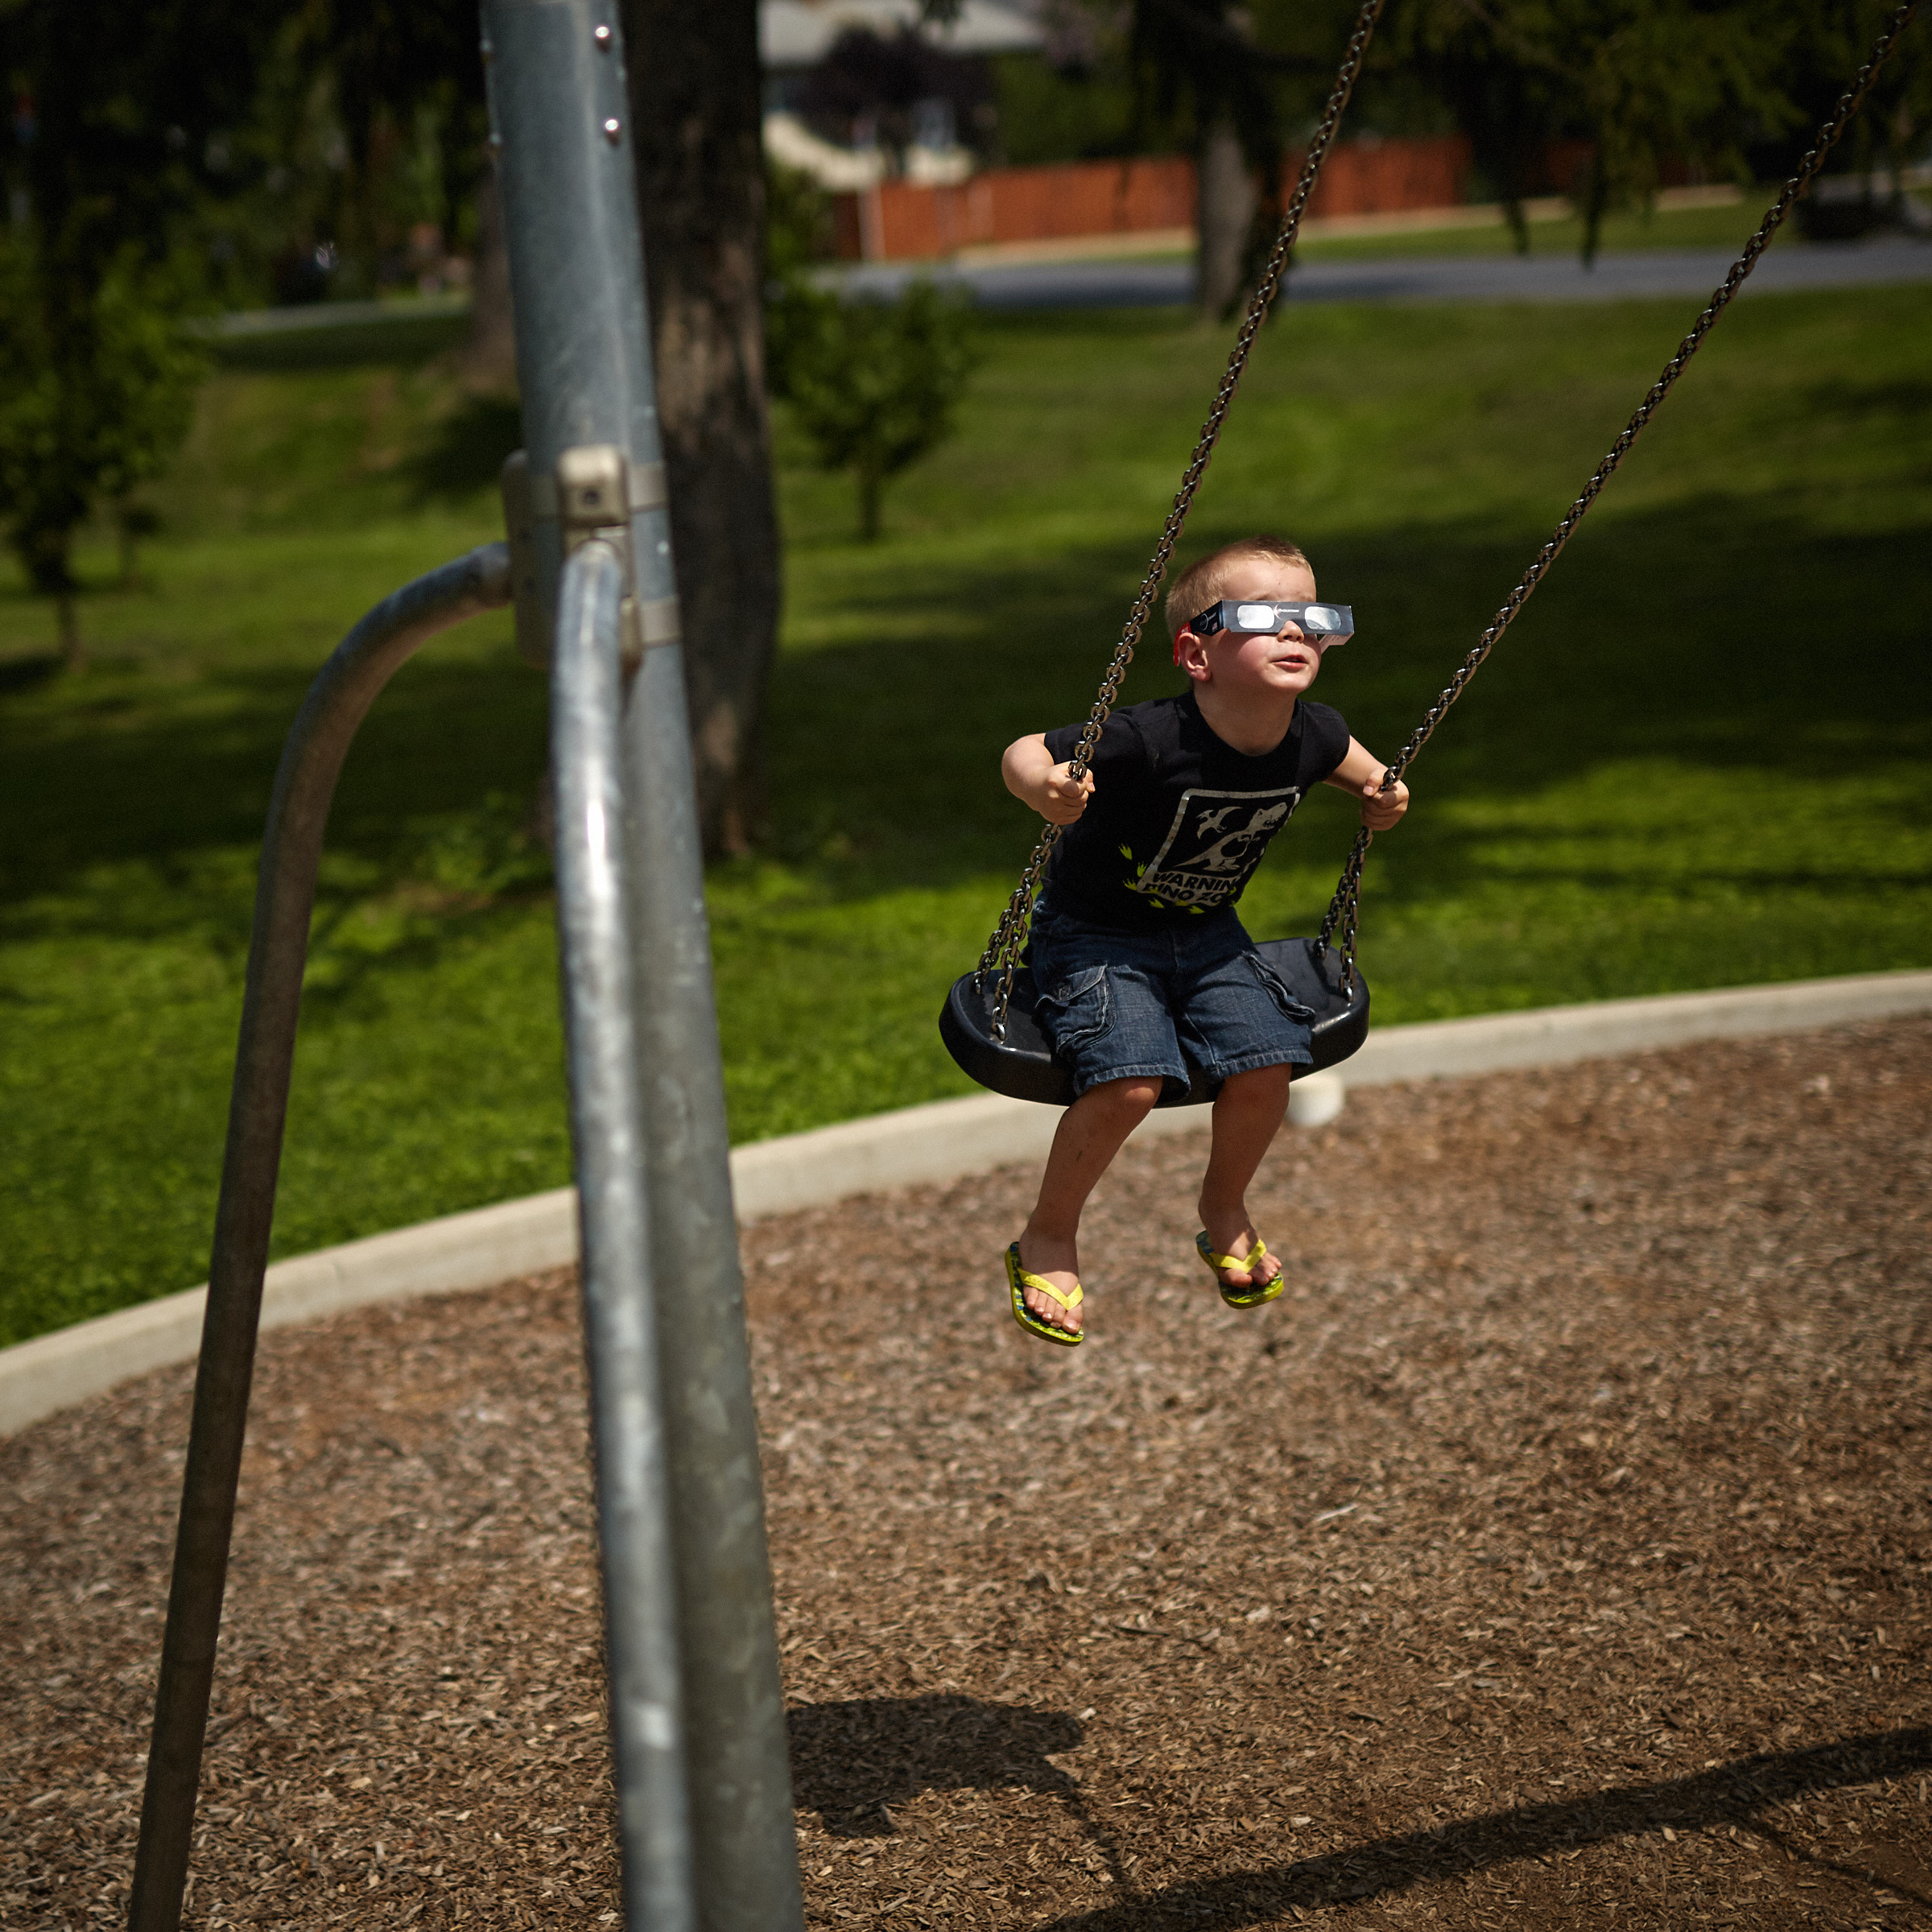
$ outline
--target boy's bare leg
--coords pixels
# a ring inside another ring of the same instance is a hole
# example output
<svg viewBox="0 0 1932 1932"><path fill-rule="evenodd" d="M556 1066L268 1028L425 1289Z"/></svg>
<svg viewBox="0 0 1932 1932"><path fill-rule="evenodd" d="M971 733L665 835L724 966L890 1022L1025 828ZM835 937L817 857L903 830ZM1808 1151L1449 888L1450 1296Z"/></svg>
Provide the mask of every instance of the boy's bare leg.
<svg viewBox="0 0 1932 1932"><path fill-rule="evenodd" d="M1228 1077L1212 1106L1212 1149L1198 1203L1204 1230L1216 1253L1246 1255L1258 1238L1245 1207L1245 1194L1285 1117L1292 1071L1286 1064L1253 1069ZM1261 1282L1270 1281L1282 1270L1280 1261L1271 1253L1257 1269ZM1225 1271L1225 1279L1237 1288L1253 1282L1257 1276L1236 1269Z"/></svg>
<svg viewBox="0 0 1932 1932"><path fill-rule="evenodd" d="M1145 1118L1159 1097L1162 1083L1157 1079L1127 1078L1100 1084L1086 1090L1065 1113L1058 1127L1034 1209L1019 1241L1022 1262L1028 1271L1040 1275L1063 1292L1070 1292L1078 1278L1077 1233L1081 1213L1093 1187L1135 1127ZM1081 1325L1080 1309L1067 1310L1030 1288L1025 1290L1026 1306L1037 1318L1077 1332Z"/></svg>

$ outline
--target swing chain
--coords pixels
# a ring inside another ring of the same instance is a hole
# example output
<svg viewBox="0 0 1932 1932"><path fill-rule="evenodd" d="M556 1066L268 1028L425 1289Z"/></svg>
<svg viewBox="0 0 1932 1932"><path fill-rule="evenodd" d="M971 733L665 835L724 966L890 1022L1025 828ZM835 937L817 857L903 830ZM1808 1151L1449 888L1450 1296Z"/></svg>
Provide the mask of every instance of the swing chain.
<svg viewBox="0 0 1932 1932"><path fill-rule="evenodd" d="M1373 835L1366 826L1359 828L1342 877L1319 927L1315 950L1318 963L1326 955L1339 923L1341 927L1340 952L1342 961L1341 989L1345 995L1352 995L1355 980L1355 946L1358 921L1360 879Z"/></svg>
<svg viewBox="0 0 1932 1932"><path fill-rule="evenodd" d="M1253 346L1289 266L1301 221L1386 0L1364 0L1320 123L1312 136L1276 240L1250 301L1223 378L1090 713L1067 766L1076 784L1086 774L1206 470ZM974 973L976 991L981 990L987 973L1001 972L992 1029L996 1044L1005 1042L1007 1012L1014 975L1026 943L1035 894L1062 827L1049 824L1043 831Z"/></svg>
<svg viewBox="0 0 1932 1932"><path fill-rule="evenodd" d="M1875 76L1918 9L1919 0L1907 0L1896 8L1867 60L1774 204L1625 427L1471 650L1386 771L1381 789L1387 792L1397 784L1527 601L1753 266L1859 109ZM1357 836L1319 931L1315 948L1318 962L1325 953L1339 922L1342 924L1344 986L1352 989L1353 948L1361 873L1371 838L1365 828Z"/></svg>

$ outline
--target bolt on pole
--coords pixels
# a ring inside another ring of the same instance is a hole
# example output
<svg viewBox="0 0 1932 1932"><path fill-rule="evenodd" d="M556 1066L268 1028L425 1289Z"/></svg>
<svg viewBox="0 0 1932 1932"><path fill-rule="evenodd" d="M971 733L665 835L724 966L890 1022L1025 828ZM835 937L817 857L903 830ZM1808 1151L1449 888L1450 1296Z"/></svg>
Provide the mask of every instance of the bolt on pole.
<svg viewBox="0 0 1932 1932"><path fill-rule="evenodd" d="M643 1456L668 1513L668 1562L619 1563L608 1502L601 1498L614 1699L621 1699L617 1645L623 1630L655 1657L667 1637L679 1655L678 1682L653 1707L676 1713L683 1787L660 1784L650 1804L687 1807L696 1922L707 1932L785 1932L803 1923L736 1232L667 502L650 349L623 50L613 0L483 0L484 42L513 291L526 450L506 473L526 653L552 655L559 882L601 1485ZM613 1298L625 1305L633 1356L654 1356L654 1373L621 1400L600 1387L598 1308ZM628 1228L633 1183L645 1189L648 1241L617 1241L625 1277L592 1284L592 1217L604 1212ZM606 950L613 914L629 935L627 970L580 976L571 963L573 921ZM642 1931L646 1900L630 1875L635 1856L624 1709L614 1703L630 1922ZM597 907L566 883L572 867L611 883ZM617 1427L635 1401L650 1405L629 1449ZM594 1076L611 1104L592 1110L576 1088ZM634 1103L641 1143L616 1150ZM617 732L618 791L608 791L610 730ZM568 761L597 761L596 782Z"/></svg>

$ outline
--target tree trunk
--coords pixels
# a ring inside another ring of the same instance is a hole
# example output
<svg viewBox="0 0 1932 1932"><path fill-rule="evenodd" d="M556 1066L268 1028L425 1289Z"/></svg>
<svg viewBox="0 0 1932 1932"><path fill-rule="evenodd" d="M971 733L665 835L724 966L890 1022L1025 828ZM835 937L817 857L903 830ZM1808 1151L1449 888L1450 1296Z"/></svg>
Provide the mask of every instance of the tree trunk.
<svg viewBox="0 0 1932 1932"><path fill-rule="evenodd" d="M494 170L486 171L478 187L478 225L477 253L473 270L470 330L458 361L464 382L478 391L509 391L515 386L514 335L509 255Z"/></svg>
<svg viewBox="0 0 1932 1932"><path fill-rule="evenodd" d="M75 597L71 588L56 591L55 597L58 631L63 667L68 673L76 673L87 668L87 656L79 624Z"/></svg>
<svg viewBox="0 0 1932 1932"><path fill-rule="evenodd" d="M1197 168L1197 302L1204 319L1218 320L1230 311L1242 293L1242 266L1257 201L1256 187L1232 120L1224 117L1212 124L1203 145Z"/></svg>
<svg viewBox="0 0 1932 1932"><path fill-rule="evenodd" d="M661 423L665 448L701 825L708 855L745 850L762 817L761 729L779 609L779 559L764 369L762 106L756 0L717 0L700 7L683 0L624 0L624 19Z"/></svg>
<svg viewBox="0 0 1932 1932"><path fill-rule="evenodd" d="M35 593L53 599L61 662L65 671L76 673L87 667L86 651L79 623L76 594L78 588L70 565L73 523L37 520L15 533L12 542Z"/></svg>

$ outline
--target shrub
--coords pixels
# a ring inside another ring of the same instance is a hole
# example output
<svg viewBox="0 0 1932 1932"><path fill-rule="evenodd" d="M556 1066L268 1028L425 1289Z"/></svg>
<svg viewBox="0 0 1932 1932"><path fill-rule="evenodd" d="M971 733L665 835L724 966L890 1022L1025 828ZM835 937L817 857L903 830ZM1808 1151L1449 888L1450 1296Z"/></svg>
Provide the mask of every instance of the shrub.
<svg viewBox="0 0 1932 1932"><path fill-rule="evenodd" d="M73 531L101 498L126 506L131 491L159 474L186 433L206 353L185 331L182 279L171 264L147 262L132 245L119 251L89 287L52 277L29 230L0 236L0 519L36 591L56 599L64 650L70 666L81 660L70 555Z"/></svg>
<svg viewBox="0 0 1932 1932"><path fill-rule="evenodd" d="M885 482L947 436L973 362L968 301L922 279L911 283L893 300L863 297L847 300L796 275L782 283L768 309L768 361L774 392L788 401L822 468L853 473L859 493L859 535L868 541L879 535L881 497Z"/></svg>

